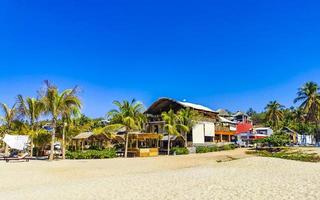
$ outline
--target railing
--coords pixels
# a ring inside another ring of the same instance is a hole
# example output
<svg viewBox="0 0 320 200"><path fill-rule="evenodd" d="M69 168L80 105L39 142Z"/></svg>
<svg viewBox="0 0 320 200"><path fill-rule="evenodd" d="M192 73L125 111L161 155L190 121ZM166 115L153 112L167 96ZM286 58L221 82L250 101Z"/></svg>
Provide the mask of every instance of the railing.
<svg viewBox="0 0 320 200"><path fill-rule="evenodd" d="M217 126L216 125L215 130L218 131L231 132L230 127Z"/></svg>

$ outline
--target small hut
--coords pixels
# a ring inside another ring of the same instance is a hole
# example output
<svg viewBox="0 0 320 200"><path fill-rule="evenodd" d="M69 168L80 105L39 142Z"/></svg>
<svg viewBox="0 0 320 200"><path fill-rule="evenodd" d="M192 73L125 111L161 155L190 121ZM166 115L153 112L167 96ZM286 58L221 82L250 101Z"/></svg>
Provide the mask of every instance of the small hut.
<svg viewBox="0 0 320 200"><path fill-rule="evenodd" d="M100 149L106 146L106 145L109 140L110 139L103 134L95 134L92 132L83 132L72 138L72 145L74 148L74 150L82 150L88 149L94 147L96 147Z"/></svg>
<svg viewBox="0 0 320 200"><path fill-rule="evenodd" d="M134 132L130 132L129 135L128 150L128 154L135 157L149 157L158 156L159 154L159 141L161 136L159 134L155 133L148 133Z"/></svg>

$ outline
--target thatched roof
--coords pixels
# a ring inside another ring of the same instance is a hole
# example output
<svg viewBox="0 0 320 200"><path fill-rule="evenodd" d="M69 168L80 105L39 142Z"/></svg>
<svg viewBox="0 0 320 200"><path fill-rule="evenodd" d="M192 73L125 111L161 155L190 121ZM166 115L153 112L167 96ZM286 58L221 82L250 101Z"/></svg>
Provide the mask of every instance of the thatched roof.
<svg viewBox="0 0 320 200"><path fill-rule="evenodd" d="M175 111L176 112L184 108L190 108L195 110L201 113L212 117L216 117L218 114L218 113L207 107L197 104L186 102L177 101L173 99L167 98L160 98L160 99L153 103L148 109L145 113L148 114L156 115L160 115L163 112L167 112L171 109Z"/></svg>
<svg viewBox="0 0 320 200"><path fill-rule="evenodd" d="M82 133L81 133L74 137L72 138L75 140L87 139L94 135L94 133L92 132L84 132Z"/></svg>

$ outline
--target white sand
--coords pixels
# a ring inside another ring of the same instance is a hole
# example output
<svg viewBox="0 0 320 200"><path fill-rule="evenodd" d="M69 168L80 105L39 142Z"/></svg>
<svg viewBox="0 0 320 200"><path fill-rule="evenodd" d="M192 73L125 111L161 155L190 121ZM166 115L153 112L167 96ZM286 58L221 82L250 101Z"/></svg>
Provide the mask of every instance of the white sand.
<svg viewBox="0 0 320 200"><path fill-rule="evenodd" d="M147 158L80 161L59 161L55 162L35 161L28 163L8 163L0 162L0 199L57 199L61 200L70 199L150 199L203 199L262 199L320 199L320 164L300 162L269 158L251 157L244 155L244 150L236 150L234 151L195 155L168 157ZM241 159L233 161L218 163L217 160L225 160L227 155Z"/></svg>

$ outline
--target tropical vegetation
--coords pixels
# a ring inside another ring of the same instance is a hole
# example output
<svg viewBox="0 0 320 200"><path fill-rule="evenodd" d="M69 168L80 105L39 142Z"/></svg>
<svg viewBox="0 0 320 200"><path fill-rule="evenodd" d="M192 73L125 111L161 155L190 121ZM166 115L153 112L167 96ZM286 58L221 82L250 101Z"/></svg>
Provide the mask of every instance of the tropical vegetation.
<svg viewBox="0 0 320 200"><path fill-rule="evenodd" d="M246 153L249 154L251 154L263 157L270 157L283 159L300 161L307 162L320 162L320 158L319 154L315 153L306 152L298 149L297 150L293 149L285 148L272 148L268 149L264 149L247 151Z"/></svg>
<svg viewBox="0 0 320 200"><path fill-rule="evenodd" d="M248 110L247 114L251 117L255 126L269 126L273 128L276 132L280 132L283 127L287 127L301 134L310 135L314 135L317 142L320 142L320 126L319 128L320 120L320 88L318 84L314 82L308 82L298 89L297 96L293 101L295 107L293 106L287 108L282 105L277 101L270 101L263 112L255 112L252 108Z"/></svg>
<svg viewBox="0 0 320 200"><path fill-rule="evenodd" d="M146 118L144 114L143 116L144 107L142 103L137 101L134 99L129 102L130 101L124 100L123 102L117 101L113 102L117 109L111 110L107 115L110 121L110 125L109 125L104 128L105 132L114 130L115 131L121 128L125 128L125 152L124 156L127 157L128 155L128 144L129 136L130 132L135 131L141 131L143 128L144 123L146 122Z"/></svg>
<svg viewBox="0 0 320 200"><path fill-rule="evenodd" d="M45 80L44 87L33 97L25 97L22 95L18 95L15 102L11 105L0 103L0 137L4 137L5 134L18 134L29 135L31 142L31 146L30 151L31 155L38 155L45 150L50 149L50 159L54 158L54 145L56 141L61 142L62 146L63 158L70 158L72 151L68 151L72 138L82 132L93 132L96 134L103 134L109 138L113 138L118 130L124 130L123 138L125 142L123 147L125 156L127 156L128 148L128 140L131 132L142 131L145 129L146 116L144 114L145 109L142 103L134 99L130 101L113 101L116 109L112 110L107 113L107 119L103 118L92 119L82 114L81 109L83 106L79 95L79 91L78 87L73 87L62 91L56 86ZM278 133L262 142L268 146L280 146L288 144L285 134L281 133L282 128L287 127L301 134L307 134L314 135L319 143L320 139L320 133L319 129L320 117L320 89L318 84L314 82L307 82L298 89L296 98L293 100L294 106L285 108L279 101L270 101L262 112L258 112L250 108L247 113L251 118L255 126L270 126ZM161 114L161 116L165 123L164 129L168 136L168 154L173 153L180 154L187 153L186 148L188 144L188 134L190 134L194 125L203 117L199 113L192 109L187 108L179 110L170 110ZM179 148L171 149L171 141L172 136L179 136L183 138L185 143ZM216 151L221 150L221 147L197 147L197 153ZM222 149L234 148L229 146ZM106 120L107 124L101 122ZM5 147L1 143L0 147Z"/></svg>

